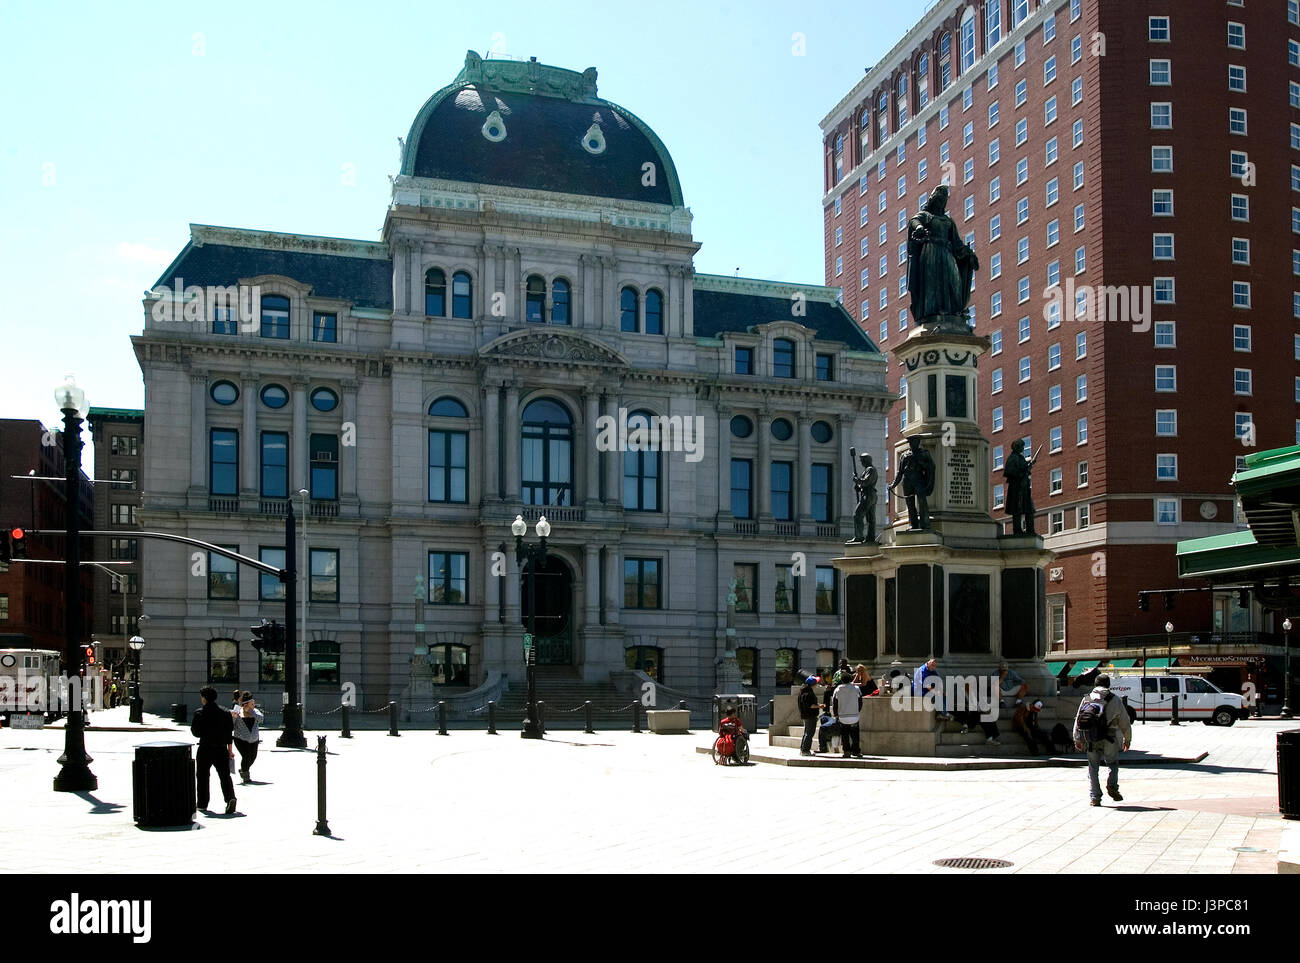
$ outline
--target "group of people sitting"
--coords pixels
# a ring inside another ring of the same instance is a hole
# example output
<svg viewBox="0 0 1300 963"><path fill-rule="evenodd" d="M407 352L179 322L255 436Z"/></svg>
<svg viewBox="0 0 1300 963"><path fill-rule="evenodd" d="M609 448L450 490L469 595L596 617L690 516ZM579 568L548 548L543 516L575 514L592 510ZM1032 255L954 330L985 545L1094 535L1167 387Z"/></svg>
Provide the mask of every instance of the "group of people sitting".
<svg viewBox="0 0 1300 963"><path fill-rule="evenodd" d="M807 676L798 696L798 706L803 726L800 754L806 756L829 753L833 737L839 736L842 758L862 758L860 747L860 724L863 699L883 694L887 695L909 686L909 680L901 670L893 669L883 691L862 663L851 669L846 658L828 681L820 700L814 687L824 681L816 676ZM997 692L1001 705L1014 706L1012 728L1023 738L1031 754L1052 753L1055 742L1039 725L1043 701L1027 699L1029 686L1004 660L997 673ZM962 734L981 728L987 745L1000 746L1000 733L996 718L986 721L978 706L947 707L939 696L937 716L960 723ZM937 659L931 658L914 670L910 683L912 696L922 696L932 691L942 692ZM814 731L818 738L818 750L811 749Z"/></svg>

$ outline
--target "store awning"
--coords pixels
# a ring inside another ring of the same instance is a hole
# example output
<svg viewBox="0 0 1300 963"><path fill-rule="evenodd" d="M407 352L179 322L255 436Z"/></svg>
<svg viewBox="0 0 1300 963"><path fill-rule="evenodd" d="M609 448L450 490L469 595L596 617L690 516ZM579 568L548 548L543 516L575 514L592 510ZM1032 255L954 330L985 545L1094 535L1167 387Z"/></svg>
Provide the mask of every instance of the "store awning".
<svg viewBox="0 0 1300 963"><path fill-rule="evenodd" d="M1110 668L1119 669L1125 669L1134 667L1136 663L1137 659L1119 659L1117 660L1113 660L1107 663Z"/></svg>
<svg viewBox="0 0 1300 963"><path fill-rule="evenodd" d="M1148 658L1144 664L1144 669L1162 668L1166 668L1170 666L1173 660L1166 657Z"/></svg>
<svg viewBox="0 0 1300 963"><path fill-rule="evenodd" d="M1099 660L1085 660L1075 664L1070 671L1071 675L1078 675L1087 672L1101 664Z"/></svg>
<svg viewBox="0 0 1300 963"><path fill-rule="evenodd" d="M1066 662L1047 662L1047 666L1052 675L1059 677L1062 670L1069 664Z"/></svg>

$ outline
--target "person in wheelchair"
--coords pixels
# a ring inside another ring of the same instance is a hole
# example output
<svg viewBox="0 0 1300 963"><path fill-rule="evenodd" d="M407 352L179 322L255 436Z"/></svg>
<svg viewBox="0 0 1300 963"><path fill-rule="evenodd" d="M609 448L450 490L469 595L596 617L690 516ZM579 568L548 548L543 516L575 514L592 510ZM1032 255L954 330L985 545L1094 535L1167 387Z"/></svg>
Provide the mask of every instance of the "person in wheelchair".
<svg viewBox="0 0 1300 963"><path fill-rule="evenodd" d="M738 715L737 706L728 704L725 709L725 713L719 723L719 737L731 737L733 747L738 747L747 742L747 735L742 722Z"/></svg>

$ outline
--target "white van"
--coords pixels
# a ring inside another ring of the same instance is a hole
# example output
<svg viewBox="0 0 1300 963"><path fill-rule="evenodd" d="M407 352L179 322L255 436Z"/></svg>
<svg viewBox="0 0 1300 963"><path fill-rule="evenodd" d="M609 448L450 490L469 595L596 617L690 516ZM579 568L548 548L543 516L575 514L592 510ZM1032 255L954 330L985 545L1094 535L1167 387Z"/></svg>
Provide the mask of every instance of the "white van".
<svg viewBox="0 0 1300 963"><path fill-rule="evenodd" d="M1223 691L1199 676L1170 674L1157 676L1119 676L1112 679L1111 691L1118 697L1126 698L1131 718L1146 718L1150 720L1167 720L1171 719L1173 696L1179 696L1179 720L1199 720L1208 724L1231 726L1237 719L1246 717L1247 709L1243 695Z"/></svg>

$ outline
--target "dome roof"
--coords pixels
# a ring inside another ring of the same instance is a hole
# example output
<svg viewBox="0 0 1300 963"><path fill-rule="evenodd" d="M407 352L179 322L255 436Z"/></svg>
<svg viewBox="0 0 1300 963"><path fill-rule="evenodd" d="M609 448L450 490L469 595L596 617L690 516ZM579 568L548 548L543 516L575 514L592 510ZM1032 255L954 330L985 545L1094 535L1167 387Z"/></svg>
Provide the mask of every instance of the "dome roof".
<svg viewBox="0 0 1300 963"><path fill-rule="evenodd" d="M579 73L530 61L483 60L470 50L464 68L453 83L434 94L417 115L405 145L401 174L423 177L669 205L684 207L675 167L664 145L649 127L629 111L596 97L596 68Z"/></svg>

